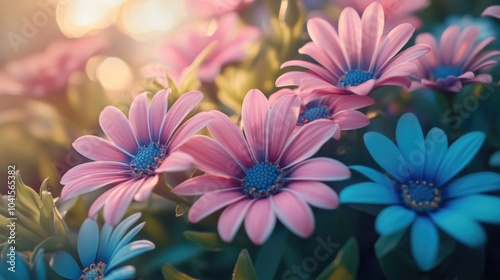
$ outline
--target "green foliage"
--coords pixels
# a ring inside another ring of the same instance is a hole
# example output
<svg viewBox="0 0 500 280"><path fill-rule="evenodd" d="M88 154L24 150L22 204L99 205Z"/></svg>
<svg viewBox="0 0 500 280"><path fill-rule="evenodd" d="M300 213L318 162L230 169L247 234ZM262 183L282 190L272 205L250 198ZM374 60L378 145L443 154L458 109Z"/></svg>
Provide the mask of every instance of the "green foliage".
<svg viewBox="0 0 500 280"><path fill-rule="evenodd" d="M357 242L355 238L350 238L342 248L337 255L334 261L330 264L327 267L315 280L355 280L356 278L360 255L359 254L359 247Z"/></svg>

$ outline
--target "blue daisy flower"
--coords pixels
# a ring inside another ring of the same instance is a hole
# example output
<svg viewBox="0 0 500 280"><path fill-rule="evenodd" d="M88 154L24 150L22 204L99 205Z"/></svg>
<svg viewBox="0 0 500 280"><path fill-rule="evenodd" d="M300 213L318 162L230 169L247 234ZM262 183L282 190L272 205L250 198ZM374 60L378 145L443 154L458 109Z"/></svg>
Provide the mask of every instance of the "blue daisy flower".
<svg viewBox="0 0 500 280"><path fill-rule="evenodd" d="M344 189L340 194L340 203L390 205L382 210L376 219L375 228L380 235L385 236L403 231L411 226L411 250L418 267L423 270L429 270L435 266L440 244L438 228L459 242L470 247L478 247L484 244L486 240L485 232L479 222L500 223L500 198L482 194L483 193L500 189L500 174L492 172L479 172L470 174L450 182L473 158L480 148L484 140L484 134L479 132L468 133L457 140L449 148L447 138L442 129L432 128L424 138L419 122L415 115L407 113L400 118L396 130L397 146L386 137L378 133L370 132L364 135L365 144L374 160L392 176L395 180L373 169L363 166L350 167L374 181L355 184Z"/></svg>
<svg viewBox="0 0 500 280"><path fill-rule="evenodd" d="M7 256L8 252L4 252L3 256L0 260L0 280L24 280L28 279L37 280L46 280L46 270L45 265L43 261L44 249L36 250L36 252L32 259L31 265L26 259L16 252L14 250L14 258L11 259L11 256Z"/></svg>
<svg viewBox="0 0 500 280"><path fill-rule="evenodd" d="M55 272L66 279L85 280L92 280L101 279L110 280L129 279L135 277L135 269L133 266L117 267L122 263L138 255L155 248L154 244L147 240L141 240L130 242L144 226L144 222L127 231L140 217L141 213L136 213L125 219L114 228L106 223L100 231L96 222L90 218L86 219L79 230L77 242L77 248L80 262L77 262L71 255L64 251L59 251L54 254L50 261L50 265Z"/></svg>

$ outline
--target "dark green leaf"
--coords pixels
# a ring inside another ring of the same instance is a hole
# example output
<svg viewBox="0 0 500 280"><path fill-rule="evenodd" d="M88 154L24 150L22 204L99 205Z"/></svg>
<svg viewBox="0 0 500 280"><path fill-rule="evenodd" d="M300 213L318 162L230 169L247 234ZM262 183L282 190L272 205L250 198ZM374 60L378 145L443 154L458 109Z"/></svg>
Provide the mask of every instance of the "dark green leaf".
<svg viewBox="0 0 500 280"><path fill-rule="evenodd" d="M258 279L252 262L248 252L245 248L240 254L233 273L233 280L256 280Z"/></svg>
<svg viewBox="0 0 500 280"><path fill-rule="evenodd" d="M164 279L167 280L195 280L195 278L193 278L179 271L172 266L168 264L164 264L162 268L162 274Z"/></svg>
<svg viewBox="0 0 500 280"><path fill-rule="evenodd" d="M355 238L350 238L342 248L337 255L334 261L330 264L327 267L315 280L352 280L356 279L357 271L359 263L359 247L357 242Z"/></svg>
<svg viewBox="0 0 500 280"><path fill-rule="evenodd" d="M205 248L206 250L219 251L222 249L220 248L228 247L228 244L223 241L219 236L217 233L202 232L186 231L185 230L184 235L187 239L188 239L201 246Z"/></svg>

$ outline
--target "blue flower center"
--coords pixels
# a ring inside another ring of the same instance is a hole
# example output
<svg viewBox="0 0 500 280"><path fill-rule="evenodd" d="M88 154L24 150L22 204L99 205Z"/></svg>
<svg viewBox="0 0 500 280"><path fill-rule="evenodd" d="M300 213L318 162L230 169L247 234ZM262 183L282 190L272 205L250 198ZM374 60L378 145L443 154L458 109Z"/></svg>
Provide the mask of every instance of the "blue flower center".
<svg viewBox="0 0 500 280"><path fill-rule="evenodd" d="M441 200L441 192L433 183L429 183L425 181L409 181L409 184L403 184L401 187L402 192L401 193L406 205L413 210L420 213L431 212L435 210L440 206Z"/></svg>
<svg viewBox="0 0 500 280"><path fill-rule="evenodd" d="M343 75L340 79L339 84L341 87L346 88L349 86L357 86L364 83L369 80L375 78L374 74L370 72L368 72L361 70L350 70L347 74Z"/></svg>
<svg viewBox="0 0 500 280"><path fill-rule="evenodd" d="M445 79L449 76L459 77L462 73L462 69L460 67L446 66L440 66L432 71L432 75L435 81L436 80L440 79Z"/></svg>
<svg viewBox="0 0 500 280"><path fill-rule="evenodd" d="M255 165L251 168L247 170L244 177L241 181L241 185L244 193L250 198L264 198L268 197L272 194L277 193L283 185L285 177L284 174L278 165L274 165L267 162L262 162Z"/></svg>
<svg viewBox="0 0 500 280"><path fill-rule="evenodd" d="M84 273L80 276L80 280L96 280L103 279L104 277L104 270L106 266L103 262L99 262L97 265L93 264L92 264L81 271Z"/></svg>
<svg viewBox="0 0 500 280"><path fill-rule="evenodd" d="M298 119L297 124L301 126L312 121L319 119L326 119L330 117L330 110L324 105L320 105L314 107L306 108L300 115Z"/></svg>
<svg viewBox="0 0 500 280"><path fill-rule="evenodd" d="M164 159L166 155L166 150L165 146L158 143L152 143L140 147L135 157L131 160L130 165L132 172L133 178L139 178L149 176L155 174L154 170L160 166Z"/></svg>

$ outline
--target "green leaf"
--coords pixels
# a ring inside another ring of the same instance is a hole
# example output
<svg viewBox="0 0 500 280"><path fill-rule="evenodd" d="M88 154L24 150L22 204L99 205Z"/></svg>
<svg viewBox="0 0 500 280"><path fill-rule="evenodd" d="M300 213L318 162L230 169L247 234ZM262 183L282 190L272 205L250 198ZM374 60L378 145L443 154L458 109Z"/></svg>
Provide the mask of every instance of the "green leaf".
<svg viewBox="0 0 500 280"><path fill-rule="evenodd" d="M168 264L164 264L162 268L162 274L164 279L167 280L194 280L197 278L193 278L179 271L172 266Z"/></svg>
<svg viewBox="0 0 500 280"><path fill-rule="evenodd" d="M405 243L407 239L406 231L403 230L394 234L380 237L375 244L375 252L383 272L387 279L391 280L402 279L417 279L418 271L411 256L408 252L410 246L407 246L403 249L401 244Z"/></svg>
<svg viewBox="0 0 500 280"><path fill-rule="evenodd" d="M25 185L21 177L19 169L16 173L16 188L17 200L16 211L22 212L24 216L30 219L37 220L39 217L39 209L42 205L40 198L36 192L31 188L29 186Z"/></svg>
<svg viewBox="0 0 500 280"><path fill-rule="evenodd" d="M203 247L207 250L214 251L219 251L223 248L228 247L228 244L226 243L221 239L217 233L201 232L189 231L185 231L184 234L185 237L195 243Z"/></svg>
<svg viewBox="0 0 500 280"><path fill-rule="evenodd" d="M256 257L255 266L258 277L260 279L266 280L267 279L274 279L277 269L281 261L283 254L285 250L288 231L285 227L280 226L276 228L269 238L260 248Z"/></svg>
<svg viewBox="0 0 500 280"><path fill-rule="evenodd" d="M359 247L357 242L355 238L350 238L342 248L337 255L334 261L330 264L327 267L315 280L352 280L356 279L357 271L359 264Z"/></svg>
<svg viewBox="0 0 500 280"><path fill-rule="evenodd" d="M242 250L238 258L233 274L233 280L256 280L258 279L252 262L248 252L245 248L244 250Z"/></svg>

